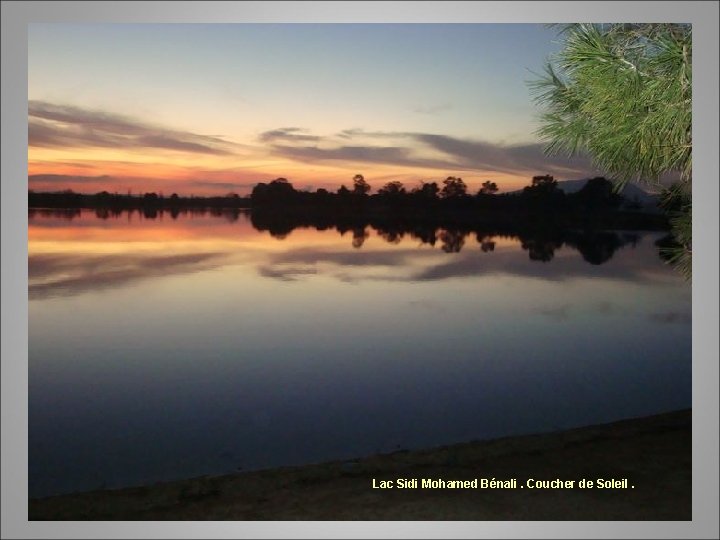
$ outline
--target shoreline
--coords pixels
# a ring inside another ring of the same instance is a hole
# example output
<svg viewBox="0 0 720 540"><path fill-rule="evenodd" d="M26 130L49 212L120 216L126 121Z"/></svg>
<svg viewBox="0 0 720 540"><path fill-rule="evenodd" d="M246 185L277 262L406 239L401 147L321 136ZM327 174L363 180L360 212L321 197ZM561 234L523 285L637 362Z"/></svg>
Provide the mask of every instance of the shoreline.
<svg viewBox="0 0 720 540"><path fill-rule="evenodd" d="M28 520L692 520L692 468L692 410L685 410L556 432L468 442L422 450L401 451L349 460L202 477L143 486L69 494L29 500Z"/></svg>

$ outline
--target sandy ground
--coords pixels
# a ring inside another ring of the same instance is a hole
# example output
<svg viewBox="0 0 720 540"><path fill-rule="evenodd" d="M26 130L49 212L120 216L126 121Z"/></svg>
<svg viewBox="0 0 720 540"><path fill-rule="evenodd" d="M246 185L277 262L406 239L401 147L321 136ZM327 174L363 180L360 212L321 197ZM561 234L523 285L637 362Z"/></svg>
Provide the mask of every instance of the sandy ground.
<svg viewBox="0 0 720 540"><path fill-rule="evenodd" d="M555 433L474 442L420 451L403 451L355 460L200 478L143 487L101 491L29 500L29 520L691 520L691 410ZM517 488L422 489L422 479L465 480L517 480ZM574 480L573 489L530 489L527 480ZM597 487L597 479L627 479L627 487ZM398 479L418 480L418 488L398 488ZM394 480L393 489L373 488L373 483ZM594 488L578 488L581 479L594 480Z"/></svg>

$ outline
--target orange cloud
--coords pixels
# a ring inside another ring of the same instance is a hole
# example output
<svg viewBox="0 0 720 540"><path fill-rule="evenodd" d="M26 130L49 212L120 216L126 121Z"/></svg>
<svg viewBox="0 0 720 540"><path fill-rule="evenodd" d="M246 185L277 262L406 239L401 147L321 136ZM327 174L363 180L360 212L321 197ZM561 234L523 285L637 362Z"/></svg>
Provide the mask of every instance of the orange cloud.
<svg viewBox="0 0 720 540"><path fill-rule="evenodd" d="M29 103L29 137L28 160L29 188L39 191L71 190L87 193L102 191L143 193L150 191L188 195L248 194L254 185L280 177L288 178L298 189L316 189L320 187L335 191L343 184L350 185L355 174L363 174L375 191L388 181L399 180L412 189L420 180L441 182L447 176L461 176L473 194L486 179L496 182L501 191L512 191L528 185L532 176L541 173L552 174L561 179L585 177L596 174L586 160L544 156L541 144L504 145L437 134L406 132L373 132L360 129L349 129L330 135L316 135L306 128L286 127L265 131L244 145L223 138L151 125L135 119L110 113L35 101Z"/></svg>

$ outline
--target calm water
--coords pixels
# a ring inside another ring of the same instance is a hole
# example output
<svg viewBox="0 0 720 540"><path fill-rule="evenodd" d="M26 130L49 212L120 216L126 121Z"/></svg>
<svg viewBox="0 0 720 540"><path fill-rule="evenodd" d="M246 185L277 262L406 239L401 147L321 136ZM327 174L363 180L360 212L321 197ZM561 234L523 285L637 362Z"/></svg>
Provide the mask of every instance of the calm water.
<svg viewBox="0 0 720 540"><path fill-rule="evenodd" d="M689 407L691 403L691 288L657 256L658 233L619 233L598 239L554 242L499 236L461 236L439 231L434 246L408 234L297 229L282 239L254 229L247 216L162 215L150 220L135 213L100 219L93 211L79 213L31 212L29 234L29 491L36 496L334 459L492 437L554 430Z"/></svg>

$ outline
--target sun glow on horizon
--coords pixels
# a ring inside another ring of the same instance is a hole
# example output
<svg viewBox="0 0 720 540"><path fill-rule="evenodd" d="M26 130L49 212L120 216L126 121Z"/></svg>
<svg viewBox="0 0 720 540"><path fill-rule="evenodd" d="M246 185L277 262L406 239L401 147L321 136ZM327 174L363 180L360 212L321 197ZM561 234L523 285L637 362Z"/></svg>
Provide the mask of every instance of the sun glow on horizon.
<svg viewBox="0 0 720 540"><path fill-rule="evenodd" d="M533 175L550 173L563 180L589 176L588 160L546 157L535 135L535 114L525 82L527 71L541 66L553 48L554 33L541 25L495 24L431 25L256 25L250 24L106 25L31 24L28 43L28 187L34 191L119 192L155 192L197 195L249 194L255 184L284 176L299 190L329 189L350 185L355 174L363 174L375 191L388 181L399 180L410 190L420 181L440 181L449 176L461 176L474 194L486 179L497 183L501 193L528 185Z"/></svg>

